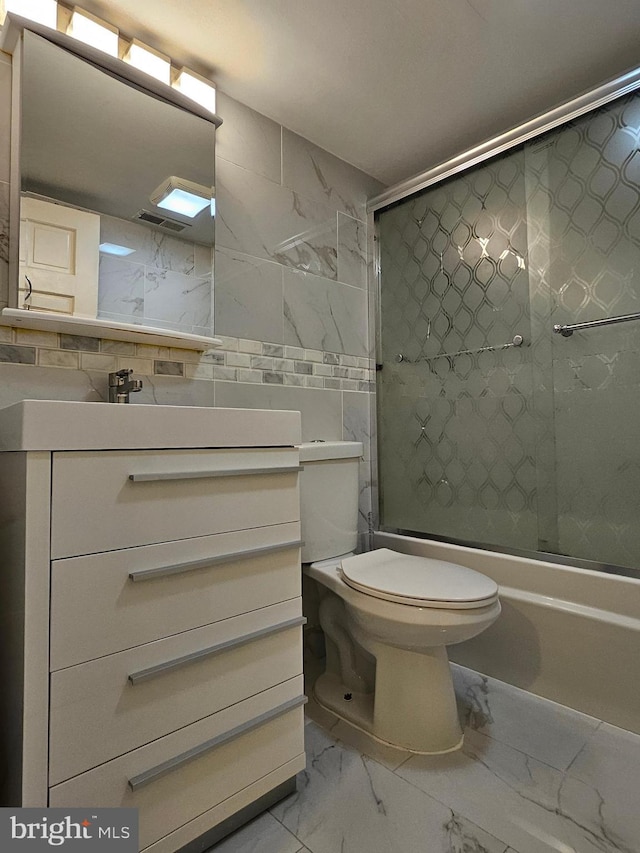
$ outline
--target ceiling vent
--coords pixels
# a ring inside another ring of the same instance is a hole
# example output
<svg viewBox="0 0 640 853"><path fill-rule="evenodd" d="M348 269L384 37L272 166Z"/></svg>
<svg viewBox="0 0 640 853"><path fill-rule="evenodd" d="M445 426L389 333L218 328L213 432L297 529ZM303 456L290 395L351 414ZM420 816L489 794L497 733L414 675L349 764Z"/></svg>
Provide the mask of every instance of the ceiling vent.
<svg viewBox="0 0 640 853"><path fill-rule="evenodd" d="M140 210L132 219L140 220L175 233L180 232L192 226L187 223L182 223L145 210Z"/></svg>

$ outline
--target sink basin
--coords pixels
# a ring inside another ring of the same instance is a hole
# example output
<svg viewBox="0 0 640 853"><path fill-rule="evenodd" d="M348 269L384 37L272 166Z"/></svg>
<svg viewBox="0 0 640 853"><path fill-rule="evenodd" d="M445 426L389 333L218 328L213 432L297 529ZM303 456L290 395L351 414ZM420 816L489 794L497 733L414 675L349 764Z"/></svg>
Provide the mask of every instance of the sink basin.
<svg viewBox="0 0 640 853"><path fill-rule="evenodd" d="M301 444L300 412L290 411L212 408L181 406L123 404L45 400L25 400L0 410L0 451L145 449L158 448L285 446Z"/></svg>

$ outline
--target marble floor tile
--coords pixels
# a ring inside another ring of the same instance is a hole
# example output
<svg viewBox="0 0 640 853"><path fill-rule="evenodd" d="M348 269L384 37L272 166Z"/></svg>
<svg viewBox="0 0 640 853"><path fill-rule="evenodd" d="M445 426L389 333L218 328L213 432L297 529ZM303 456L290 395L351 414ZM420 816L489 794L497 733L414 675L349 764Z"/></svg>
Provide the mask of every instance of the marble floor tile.
<svg viewBox="0 0 640 853"><path fill-rule="evenodd" d="M298 777L298 792L272 808L268 819L259 818L214 849L218 853L437 853L638 853L640 849L640 817L637 792L640 788L640 736L621 730L454 665L456 688L466 702L462 710L472 724L466 728L463 749L443 756L418 756L380 744L323 709L313 699L312 684L323 663L308 654L305 659L306 691L310 698L305 729L308 768ZM542 754L554 759L557 767L538 758ZM515 748L509 741L517 742L529 750ZM550 743L543 745L546 731Z"/></svg>
<svg viewBox="0 0 640 853"><path fill-rule="evenodd" d="M559 770L565 770L577 756L599 724L598 720L571 709L457 665L452 665L455 690L461 712L461 721L463 725L511 746Z"/></svg>
<svg viewBox="0 0 640 853"><path fill-rule="evenodd" d="M602 722L599 727L591 736L579 754L572 763L567 772L571 775L595 786L616 789L617 796L624 787L640 792L640 736Z"/></svg>
<svg viewBox="0 0 640 853"><path fill-rule="evenodd" d="M274 807L271 812L314 853L423 853L452 853L459 850L474 853L505 853L507 845L475 825L460 814L424 793L375 761L344 745L314 724L306 725L307 749L307 769L299 777L298 792Z"/></svg>
<svg viewBox="0 0 640 853"><path fill-rule="evenodd" d="M619 840L620 850L640 850L640 736L603 723L589 739L567 771L567 776L594 790L598 799L596 804L604 827L610 827L610 838ZM625 847L625 843L632 846Z"/></svg>
<svg viewBox="0 0 640 853"><path fill-rule="evenodd" d="M301 842L267 811L210 849L216 853L297 853L303 849Z"/></svg>
<svg viewBox="0 0 640 853"><path fill-rule="evenodd" d="M636 818L630 818L614 826L607 813L606 804L595 788L553 768L505 744L472 730L467 730L463 750L444 756L414 756L397 770L397 774L492 834L501 838L521 853L632 853L637 850Z"/></svg>

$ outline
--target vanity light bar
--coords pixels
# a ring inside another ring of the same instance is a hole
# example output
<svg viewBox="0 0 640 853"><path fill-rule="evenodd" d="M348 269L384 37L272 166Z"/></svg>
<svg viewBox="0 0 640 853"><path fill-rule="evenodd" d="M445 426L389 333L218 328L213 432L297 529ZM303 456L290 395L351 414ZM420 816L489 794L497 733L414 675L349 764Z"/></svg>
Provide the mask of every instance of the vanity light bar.
<svg viewBox="0 0 640 853"><path fill-rule="evenodd" d="M72 13L70 22L66 30L67 34L114 57L118 58L119 32L117 28L81 9L75 8Z"/></svg>
<svg viewBox="0 0 640 853"><path fill-rule="evenodd" d="M178 68L172 67L171 58L138 40L122 36L117 27L77 6L70 8L53 0L0 0L0 26L3 22L3 12L12 13L68 35L117 59L118 58L180 92L212 114L216 115L216 87L212 81L184 67Z"/></svg>
<svg viewBox="0 0 640 853"><path fill-rule="evenodd" d="M216 87L212 81L186 68L173 68L170 57L135 39L129 40L121 35L117 27L78 7L70 8L53 0L0 0L0 28L7 13L11 13L72 37L115 58L124 61L178 91L183 95L198 104L211 114L216 116Z"/></svg>

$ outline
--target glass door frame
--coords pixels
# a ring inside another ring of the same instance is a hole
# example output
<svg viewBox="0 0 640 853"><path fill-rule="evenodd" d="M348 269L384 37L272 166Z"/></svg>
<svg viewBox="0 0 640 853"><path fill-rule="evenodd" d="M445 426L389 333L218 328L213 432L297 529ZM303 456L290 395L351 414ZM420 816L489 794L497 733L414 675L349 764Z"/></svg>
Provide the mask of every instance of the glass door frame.
<svg viewBox="0 0 640 853"><path fill-rule="evenodd" d="M372 214L431 186L457 174L586 114L640 88L640 66L606 83L529 120L504 133L494 137L434 167L390 187L368 201L367 212Z"/></svg>

